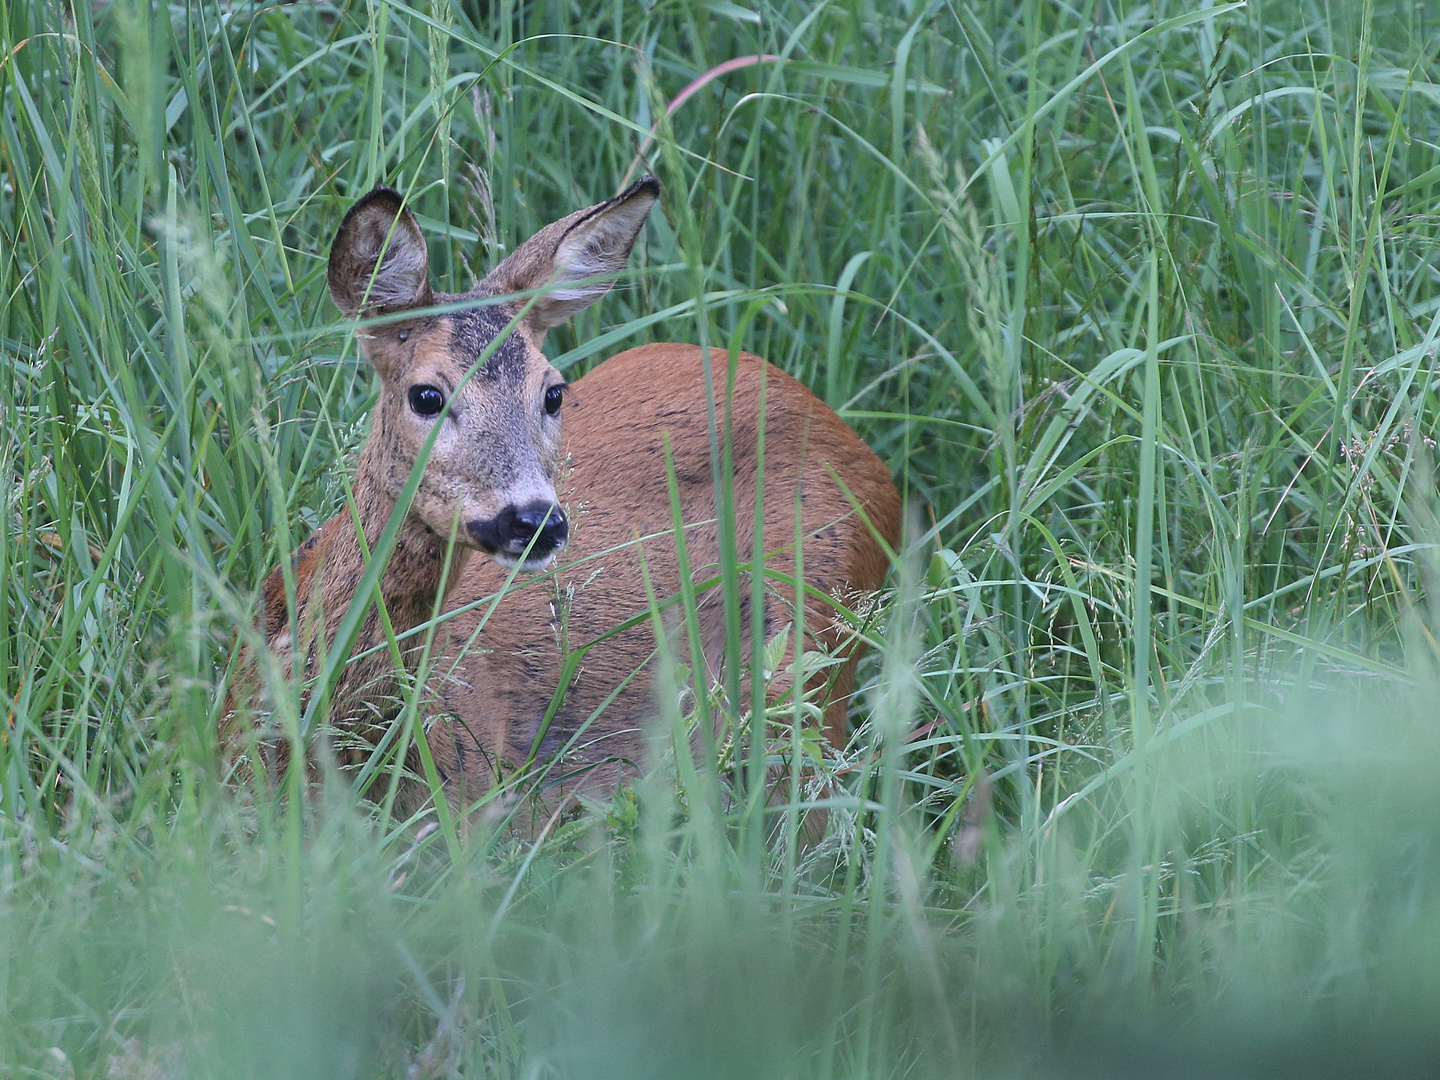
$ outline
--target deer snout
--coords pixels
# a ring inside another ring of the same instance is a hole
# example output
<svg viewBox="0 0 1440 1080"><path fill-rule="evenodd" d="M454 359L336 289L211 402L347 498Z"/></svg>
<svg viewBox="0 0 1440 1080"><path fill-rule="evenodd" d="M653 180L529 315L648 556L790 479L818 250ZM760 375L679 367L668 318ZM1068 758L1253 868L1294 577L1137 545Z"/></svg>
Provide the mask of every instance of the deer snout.
<svg viewBox="0 0 1440 1080"><path fill-rule="evenodd" d="M568 538L568 521L557 503L541 500L528 503L523 506L508 505L493 518L473 520L467 523L467 531L479 546L502 561L513 563L514 558L525 556L527 564L543 563L566 546Z"/></svg>

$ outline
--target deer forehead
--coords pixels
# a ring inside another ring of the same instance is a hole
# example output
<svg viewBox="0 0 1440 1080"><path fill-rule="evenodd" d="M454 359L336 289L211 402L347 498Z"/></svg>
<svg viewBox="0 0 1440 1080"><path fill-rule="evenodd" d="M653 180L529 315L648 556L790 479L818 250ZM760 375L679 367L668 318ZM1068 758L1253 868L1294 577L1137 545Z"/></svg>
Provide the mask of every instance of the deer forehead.
<svg viewBox="0 0 1440 1080"><path fill-rule="evenodd" d="M518 329L509 329L515 315L507 306L478 307L458 312L450 317L451 331L450 350L453 361L465 372L489 350L488 355L476 377L482 379L500 379L511 382L523 382L528 369L534 361L544 362L543 357Z"/></svg>
<svg viewBox="0 0 1440 1080"><path fill-rule="evenodd" d="M548 360L521 329L509 329L513 313L504 307L487 307L459 311L435 320L423 330L412 335L409 363L405 365L403 383L433 382L449 394L464 380L468 387L467 397L511 389L520 390L548 369ZM483 357L483 365L471 375L470 369Z"/></svg>

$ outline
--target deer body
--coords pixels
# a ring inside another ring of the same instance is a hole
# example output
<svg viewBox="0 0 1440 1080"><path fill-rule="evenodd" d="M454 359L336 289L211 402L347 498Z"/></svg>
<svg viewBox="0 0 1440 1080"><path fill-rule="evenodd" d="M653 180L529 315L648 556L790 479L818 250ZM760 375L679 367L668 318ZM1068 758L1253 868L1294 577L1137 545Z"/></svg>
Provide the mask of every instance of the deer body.
<svg viewBox="0 0 1440 1080"><path fill-rule="evenodd" d="M429 620L441 595L449 617L439 627L431 665L431 696L442 716L427 735L437 770L457 805L485 793L504 769L573 745L561 771L585 786L605 786L643 756L643 719L656 710L650 675L657 634L647 621L615 634L616 626L649 610L642 561L655 597L672 597L681 587L663 445L671 447L692 577L697 583L718 575L720 540L702 351L691 345L651 344L614 356L568 388L537 348L546 328L608 289L589 280L622 267L659 187L647 179L620 197L555 223L521 247L480 285L474 300L548 286L512 334L501 334L520 305L483 307L383 325L361 346L382 377L381 401L352 486L365 549L348 510L325 524L295 553L296 621L304 640L293 642L283 574L277 570L266 584L264 629L272 648L312 659L333 637L417 455L413 448L434 422L442 425L379 589L396 634ZM755 357L741 354L729 403L737 556L750 560L757 484L763 482L762 531L767 569L793 575L798 501L805 583L843 605L881 586L899 530L899 499L885 466L852 430L801 384ZM331 258L331 292L346 311L391 313L465 298L435 297L424 278L423 242L394 193L372 193L346 217ZM349 728L371 728L395 713L395 672L380 611L369 606L354 651L370 655L348 665L331 697L331 719ZM767 582L762 612L750 612L750 586L741 581L742 641L758 614L767 639L794 621L794 590ZM834 605L811 594L804 603L805 646L844 651L847 638ZM723 604L712 589L698 604L707 680L719 671L725 633ZM830 680L825 726L831 741L844 743L844 709L853 679L853 654ZM725 421L728 354L716 350L710 364L716 413ZM561 565L492 603L522 558L526 569L549 568L563 549ZM568 654L610 634L586 650L546 726ZM763 471L757 467L763 380ZM467 365L488 348L489 357L478 371ZM435 412L431 390L447 401Z"/></svg>
<svg viewBox="0 0 1440 1080"><path fill-rule="evenodd" d="M566 561L548 588L527 587L504 597L443 692L451 713L475 720L474 728L452 723L437 751L437 768L473 783L488 754L523 763L531 752L561 674L562 649L582 646L648 608L639 557L641 551L657 598L676 595L680 587L662 436L672 447L692 577L698 582L719 575L720 550L701 351L692 345L643 346L612 358L581 380L575 388L563 446L573 466L562 491L573 530ZM764 371L766 394L763 537L768 569L794 574L795 490L802 492L803 569L807 583L848 603L881 586L888 564L886 553L829 472L832 468L894 545L899 502L887 470L864 443L801 384L752 356L741 355L731 416L738 556L748 562L753 544L759 382ZM578 741L580 763L601 784L611 784L620 763L642 761L641 720L655 709L652 685L642 669L656 645L654 628L644 622L590 648L538 748L541 758L558 750L622 686ZM450 608L500 591L507 571L493 561L472 558L451 597ZM721 599L714 590L700 601L700 624L710 679L717 675L725 629ZM833 651L845 640L834 609L812 595L803 618L808 639ZM793 589L770 582L761 614L767 640L792 621ZM834 681L827 711L827 736L843 746L845 709L853 676L853 658ZM710 368L723 417L727 355L714 351ZM460 617L449 639L468 640L485 611L483 606ZM750 640L750 588L741 582L742 641ZM564 597L564 611L550 597Z"/></svg>

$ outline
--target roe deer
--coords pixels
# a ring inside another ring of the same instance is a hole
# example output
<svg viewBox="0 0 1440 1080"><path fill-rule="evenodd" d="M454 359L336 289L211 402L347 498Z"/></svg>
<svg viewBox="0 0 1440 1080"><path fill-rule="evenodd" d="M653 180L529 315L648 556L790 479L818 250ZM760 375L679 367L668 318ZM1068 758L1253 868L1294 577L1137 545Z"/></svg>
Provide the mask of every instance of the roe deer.
<svg viewBox="0 0 1440 1080"><path fill-rule="evenodd" d="M574 760L586 787L610 784L643 753L642 719L656 708L646 668L656 647L655 631L643 621L586 652L538 746L534 746L559 685L566 647L584 645L648 609L640 557L660 598L680 591L676 546L672 520L663 438L670 439L693 579L712 578L721 559L701 349L685 344L650 344L607 359L571 388L540 351L546 331L601 297L621 270L659 192L659 182L646 177L617 197L549 224L509 255L470 294L439 294L430 289L426 242L398 193L379 187L354 204L339 228L329 259L328 282L333 300L349 316L386 315L361 333L361 351L380 377L379 399L352 484L364 548L348 509L324 524L294 555L300 642L293 641L283 575L276 569L264 589L264 632L272 648L314 666L316 650L331 641L433 425L442 424L378 589L396 634L428 621L442 589L450 612L502 591L510 568L547 569L563 550L570 561L499 601L475 606L441 625L430 692L440 703L426 736L452 806L490 790L500 768L555 753L597 711ZM730 404L737 548L742 561L752 552L761 384L764 380L763 539L768 567L793 574L797 493L802 507L803 579L842 604L880 588L889 563L884 546L899 541L900 500L886 467L851 429L797 381L753 356L741 354ZM370 738L397 710L395 668L376 606L371 602L354 650L371 652L342 671L330 703L330 722ZM805 645L852 653L830 681L825 734L842 746L856 657L834 606L812 595L804 613ZM719 664L725 633L722 605L713 590L699 605L706 662ZM791 622L795 590L768 583L761 617L767 640ZM728 354L717 350L710 361L718 416L725 416ZM741 583L744 642L750 641L749 585ZM515 294L536 294L513 331L496 341L527 303ZM442 580L452 531L454 544L448 580Z"/></svg>

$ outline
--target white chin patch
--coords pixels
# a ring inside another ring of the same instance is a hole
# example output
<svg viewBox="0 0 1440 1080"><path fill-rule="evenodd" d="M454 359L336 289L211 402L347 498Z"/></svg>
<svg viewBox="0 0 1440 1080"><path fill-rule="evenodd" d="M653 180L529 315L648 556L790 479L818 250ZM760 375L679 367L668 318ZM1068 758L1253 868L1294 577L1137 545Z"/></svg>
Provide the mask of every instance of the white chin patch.
<svg viewBox="0 0 1440 1080"><path fill-rule="evenodd" d="M524 571L537 572L548 569L555 563L556 552L553 552L541 559L529 559L522 562L518 556L502 553L496 553L493 557L500 565L508 569L518 566Z"/></svg>

